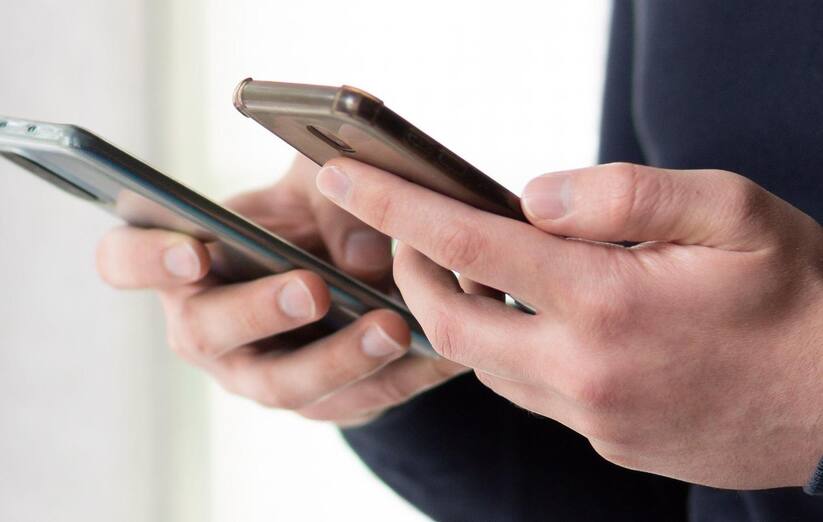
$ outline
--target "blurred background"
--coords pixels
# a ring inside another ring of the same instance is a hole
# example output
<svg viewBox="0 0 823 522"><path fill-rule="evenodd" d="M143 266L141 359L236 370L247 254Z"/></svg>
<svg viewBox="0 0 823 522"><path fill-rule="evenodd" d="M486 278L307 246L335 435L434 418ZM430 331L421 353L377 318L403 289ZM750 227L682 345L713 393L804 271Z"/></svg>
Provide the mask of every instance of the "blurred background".
<svg viewBox="0 0 823 522"><path fill-rule="evenodd" d="M3 47L0 51L0 115L80 124L204 193L218 198L275 181L294 155L288 146L234 110L231 101L232 89L242 78L357 86L383 99L390 107L515 192L543 172L594 163L610 3L605 0L449 2L297 1L94 0L3 2ZM0 162L0 249L0 521L116 521L426 520L372 476L343 442L335 428L233 398L167 353L160 307L150 293L113 291L100 282L93 267L96 240L117 221L94 207L68 196L6 162Z"/></svg>

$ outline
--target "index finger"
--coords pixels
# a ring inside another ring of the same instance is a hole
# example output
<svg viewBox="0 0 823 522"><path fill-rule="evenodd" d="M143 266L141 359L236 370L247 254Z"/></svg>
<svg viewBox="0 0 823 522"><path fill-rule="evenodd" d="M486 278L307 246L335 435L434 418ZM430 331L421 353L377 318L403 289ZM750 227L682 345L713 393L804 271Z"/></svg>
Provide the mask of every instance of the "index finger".
<svg viewBox="0 0 823 522"><path fill-rule="evenodd" d="M528 224L485 212L407 181L374 167L349 159L336 159L327 163L317 176L318 189L333 201L372 227L411 246L438 264L489 287L507 292L532 304L546 303L546 284L556 291L567 290L574 279L572 271L580 266L583 244L574 244L543 232ZM538 289L534 279L534 274L540 274L542 288Z"/></svg>

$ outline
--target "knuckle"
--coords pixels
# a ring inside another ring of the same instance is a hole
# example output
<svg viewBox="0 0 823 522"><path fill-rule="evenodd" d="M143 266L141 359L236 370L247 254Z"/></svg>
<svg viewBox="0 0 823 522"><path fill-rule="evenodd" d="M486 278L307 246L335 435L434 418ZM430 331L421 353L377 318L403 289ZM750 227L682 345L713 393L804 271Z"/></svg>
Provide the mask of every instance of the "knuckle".
<svg viewBox="0 0 823 522"><path fill-rule="evenodd" d="M302 417L308 420L325 422L326 421L331 421L333 418L328 411L317 409L307 408L309 409L299 410L296 412Z"/></svg>
<svg viewBox="0 0 823 522"><path fill-rule="evenodd" d="M434 348L440 355L449 360L460 360L464 351L463 340L463 336L460 331L461 327L459 323L453 320L448 314L441 313L434 319L431 331L431 341Z"/></svg>
<svg viewBox="0 0 823 522"><path fill-rule="evenodd" d="M726 206L735 218L735 221L744 223L757 221L765 214L769 204L768 194L753 182L741 176L734 175L735 189L728 192L730 196Z"/></svg>
<svg viewBox="0 0 823 522"><path fill-rule="evenodd" d="M577 377L570 380L566 392L567 396L586 410L597 414L618 412L622 402L622 389L623 383L616 371L607 368L601 369L590 369L579 371Z"/></svg>
<svg viewBox="0 0 823 522"><path fill-rule="evenodd" d="M463 222L457 221L447 226L438 236L434 244L435 253L446 267L452 269L460 271L472 266L477 262L483 252L485 239L482 235L476 234L474 229Z"/></svg>
<svg viewBox="0 0 823 522"><path fill-rule="evenodd" d="M387 194L383 193L378 193L374 199L373 203L372 214L373 227L378 230L384 232L391 226L394 212L394 206L392 198Z"/></svg>
<svg viewBox="0 0 823 522"><path fill-rule="evenodd" d="M302 400L297 394L290 390L285 389L272 385L268 382L261 382L252 393L252 399L263 406L272 409L295 410L304 405Z"/></svg>
<svg viewBox="0 0 823 522"><path fill-rule="evenodd" d="M339 417L328 419L329 421L334 422L337 427L342 429L349 428L355 428L364 426L370 423L382 415L385 412L382 410L372 412L356 414L355 416L340 418Z"/></svg>
<svg viewBox="0 0 823 522"><path fill-rule="evenodd" d="M479 370L475 369L473 373L478 381L486 387L492 390L495 390L494 383L494 379L489 373Z"/></svg>
<svg viewBox="0 0 823 522"><path fill-rule="evenodd" d="M393 378L380 378L375 383L375 390L379 403L390 405L403 402L407 399L409 395L398 380Z"/></svg>
<svg viewBox="0 0 823 522"><path fill-rule="evenodd" d="M608 171L608 179L602 180L609 187L608 198L602 206L609 217L609 221L616 230L636 229L643 226L643 222L638 222L638 218L649 222L656 208L665 208L671 195L666 176L652 175L643 175L637 165L630 163L614 163Z"/></svg>
<svg viewBox="0 0 823 522"><path fill-rule="evenodd" d="M166 335L166 342L171 351L177 355L185 360L189 359L188 358L187 354L183 349L183 343L180 342L180 338L172 328L168 328Z"/></svg>
<svg viewBox="0 0 823 522"><path fill-rule="evenodd" d="M638 441L638 437L636 432L633 427L621 420L619 416L610 415L587 412L578 419L578 424L577 428L579 432L588 438L624 448L634 447Z"/></svg>
<svg viewBox="0 0 823 522"><path fill-rule="evenodd" d="M202 330L199 326L199 318L187 299L178 305L169 338L170 344L174 351L184 357L196 359L203 359L210 355L211 348L207 338Z"/></svg>
<svg viewBox="0 0 823 522"><path fill-rule="evenodd" d="M569 389L568 394L573 401L588 410L598 412L610 409L612 405L613 396L611 394L612 391L607 383L599 379L590 377L575 379Z"/></svg>
<svg viewBox="0 0 823 522"><path fill-rule="evenodd" d="M638 459L630 452L618 445L597 440L590 439L590 443L594 450L604 459L614 464L627 469L638 470L642 469Z"/></svg>
<svg viewBox="0 0 823 522"><path fill-rule="evenodd" d="M215 376L215 380L220 387L222 389L227 393L233 395L242 395L242 387L233 379L226 377L219 376Z"/></svg>
<svg viewBox="0 0 823 522"><path fill-rule="evenodd" d="M375 368L383 363L381 359L366 356L361 350L353 350L358 341L353 339L344 342L339 342L324 353L322 357L318 357L314 364L313 373L317 382L344 385L364 377L372 372ZM352 356L353 352L359 355Z"/></svg>
<svg viewBox="0 0 823 522"><path fill-rule="evenodd" d="M232 319L237 322L241 331L253 336L266 330L267 323L266 319L262 316L266 311L277 310L279 309L273 306L269 303L258 303L253 299L246 302L235 311L232 315Z"/></svg>
<svg viewBox="0 0 823 522"><path fill-rule="evenodd" d="M639 201L637 190L638 171L634 164L626 163L614 163L608 171L608 180L604 179L609 187L608 198L602 208L608 214L610 222L620 230L625 229L630 222L633 212Z"/></svg>

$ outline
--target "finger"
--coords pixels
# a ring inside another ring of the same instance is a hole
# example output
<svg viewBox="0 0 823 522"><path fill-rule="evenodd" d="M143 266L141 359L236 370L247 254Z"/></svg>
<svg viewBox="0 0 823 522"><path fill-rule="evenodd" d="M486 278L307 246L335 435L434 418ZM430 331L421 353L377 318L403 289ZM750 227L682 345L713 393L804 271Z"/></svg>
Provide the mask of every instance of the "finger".
<svg viewBox="0 0 823 522"><path fill-rule="evenodd" d="M482 284L505 291L534 304L544 297L545 291L536 292L533 282L521 274L538 272L555 286L565 289L577 278L573 276L587 260L586 254L593 245L576 244L549 236L527 224L478 210L376 168L346 158L332 160L317 174L318 189L336 203L374 228L411 246L442 266L456 271ZM525 248L521 256L511 253Z"/></svg>
<svg viewBox="0 0 823 522"><path fill-rule="evenodd" d="M379 280L385 276L391 267L392 260L390 239L330 202L312 187L311 190L305 191L308 202L321 237L334 264L355 277L371 282ZM299 177L293 179L313 179L321 167L302 155L298 155L291 168L296 171Z"/></svg>
<svg viewBox="0 0 823 522"><path fill-rule="evenodd" d="M319 193L315 192L311 199L311 204L319 231L334 264L356 277L368 281L376 281L386 276L392 266L391 243L389 237L368 226L352 215L330 202Z"/></svg>
<svg viewBox="0 0 823 522"><path fill-rule="evenodd" d="M549 352L530 353L529 335L535 328L534 317L513 309L499 301L485 297L466 294L461 290L451 273L437 265L405 244L399 244L395 257L394 278L408 308L418 320L435 350L444 357L463 365L518 379L530 379L535 366L546 365L548 361L538 360Z"/></svg>
<svg viewBox="0 0 823 522"><path fill-rule="evenodd" d="M230 350L316 321L327 312L330 301L328 289L320 277L303 269L266 277L250 282L218 286L201 291L177 302L169 311L171 316L169 331L170 342L176 351L195 361L204 361L216 358Z"/></svg>
<svg viewBox="0 0 823 522"><path fill-rule="evenodd" d="M461 288L465 293L491 298L497 300L504 300L505 294L500 291L473 281L463 276L459 276L458 281Z"/></svg>
<svg viewBox="0 0 823 522"><path fill-rule="evenodd" d="M98 272L106 283L119 288L160 288L186 284L200 280L208 273L210 262L209 256L205 246L195 239L180 233L157 230L149 230L130 227L119 227L108 232L99 243L96 256Z"/></svg>
<svg viewBox="0 0 823 522"><path fill-rule="evenodd" d="M729 172L712 170L669 170L622 163L615 163L572 171L544 175L533 180L524 189L522 203L524 211L531 222L548 233L599 241L628 242L665 241L738 250L756 249L768 240L763 233L786 212L787 205L746 178Z"/></svg>
<svg viewBox="0 0 823 522"><path fill-rule="evenodd" d="M419 357L407 357L394 362L372 375L349 386L324 399L298 411L302 416L317 420L326 420L351 425L350 419L357 419L358 424L374 416L375 412L379 412L407 401L413 397L469 370L463 366L441 358Z"/></svg>
<svg viewBox="0 0 823 522"><path fill-rule="evenodd" d="M255 400L270 407L295 410L303 408L338 390L370 375L407 352L410 340L409 330L404 320L395 313L385 310L377 310L364 315L359 320L334 334L294 351L277 354L258 354L248 350L241 350L228 353L214 364L211 370L222 384L230 390Z"/></svg>
<svg viewBox="0 0 823 522"><path fill-rule="evenodd" d="M356 277L371 282L380 280L386 275L391 266L390 238L369 227L353 216L331 203L316 190L312 182L302 180L313 180L320 167L304 156L298 155L289 170L290 174L283 181L270 188L238 195L228 200L226 204L235 211L304 248L314 251L322 244L336 265Z"/></svg>

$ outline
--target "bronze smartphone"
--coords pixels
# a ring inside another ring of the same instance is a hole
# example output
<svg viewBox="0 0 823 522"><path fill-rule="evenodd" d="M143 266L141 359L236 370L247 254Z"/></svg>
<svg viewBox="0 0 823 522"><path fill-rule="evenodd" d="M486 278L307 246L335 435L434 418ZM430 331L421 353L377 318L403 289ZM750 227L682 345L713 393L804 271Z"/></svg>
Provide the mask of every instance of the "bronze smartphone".
<svg viewBox="0 0 823 522"><path fill-rule="evenodd" d="M229 280L246 280L298 268L308 269L320 275L329 285L332 303L328 314L319 322L278 337L287 345L298 346L342 328L370 310L381 308L393 310L406 320L412 332L411 350L416 354L436 355L418 323L403 303L358 281L308 252L190 189L84 129L71 125L41 122L0 116L0 154L22 168L73 195L103 208L135 226L177 230L206 242L212 257L212 269L216 276Z"/></svg>
<svg viewBox="0 0 823 522"><path fill-rule="evenodd" d="M335 87L245 79L239 84L234 93L234 106L244 115L251 118L320 165L335 157L349 157L388 171L415 183L480 209L525 222L518 197L388 108L381 100L359 89L347 86Z"/></svg>

